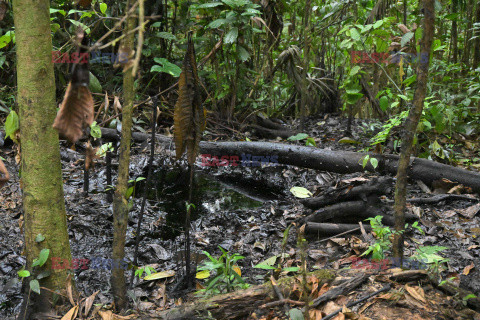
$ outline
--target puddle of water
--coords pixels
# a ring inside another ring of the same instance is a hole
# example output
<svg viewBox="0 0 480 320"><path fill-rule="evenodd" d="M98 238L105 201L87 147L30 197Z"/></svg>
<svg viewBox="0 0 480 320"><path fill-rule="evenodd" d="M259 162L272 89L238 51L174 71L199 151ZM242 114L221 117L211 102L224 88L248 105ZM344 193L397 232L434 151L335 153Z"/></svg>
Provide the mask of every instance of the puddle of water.
<svg viewBox="0 0 480 320"><path fill-rule="evenodd" d="M210 215L225 211L232 211L260 207L265 201L275 199L275 194L263 194L260 192L261 186L254 185L246 186L244 181L226 181L225 179L219 180L214 177L197 172L194 178L193 204L197 207L192 212L192 221L203 215ZM189 175L188 171L180 168L168 168L159 170L154 173L152 187L148 195L148 199L158 201L156 205L160 210L166 212L165 222L162 228L162 239L171 239L177 237L183 231L186 215L186 202L188 198ZM137 194L143 194L142 190Z"/></svg>

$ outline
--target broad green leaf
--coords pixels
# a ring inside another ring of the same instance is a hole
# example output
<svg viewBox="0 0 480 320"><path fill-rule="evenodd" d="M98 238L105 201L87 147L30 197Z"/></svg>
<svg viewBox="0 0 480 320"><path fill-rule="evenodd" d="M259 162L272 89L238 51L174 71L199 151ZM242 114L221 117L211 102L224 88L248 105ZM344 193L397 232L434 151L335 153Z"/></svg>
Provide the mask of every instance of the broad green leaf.
<svg viewBox="0 0 480 320"><path fill-rule="evenodd" d="M308 198L312 196L313 195L310 191L305 188L301 187L292 187L290 190L290 191L295 197L300 198Z"/></svg>
<svg viewBox="0 0 480 320"><path fill-rule="evenodd" d="M374 29L376 29L383 25L383 20L379 20L375 22L373 26Z"/></svg>
<svg viewBox="0 0 480 320"><path fill-rule="evenodd" d="M356 66L354 67L350 70L349 75L351 77L355 75L360 71L361 67L360 66Z"/></svg>
<svg viewBox="0 0 480 320"><path fill-rule="evenodd" d="M157 32L156 35L157 37L162 38L168 40L177 40L176 36L169 32Z"/></svg>
<svg viewBox="0 0 480 320"><path fill-rule="evenodd" d="M289 141L296 141L303 140L308 138L308 134L304 133L298 133L297 135L291 136L288 138L286 139Z"/></svg>
<svg viewBox="0 0 480 320"><path fill-rule="evenodd" d="M98 125L96 121L94 121L90 126L90 135L94 138L98 139L102 137L101 129L99 125Z"/></svg>
<svg viewBox="0 0 480 320"><path fill-rule="evenodd" d="M82 23L78 21L72 19L68 19L71 23L77 27L81 27L86 33L86 34L90 34L90 30L91 31L89 27ZM74 10L69 10L72 11ZM70 12L69 13L70 15Z"/></svg>
<svg viewBox="0 0 480 320"><path fill-rule="evenodd" d="M371 158L370 161L371 164L374 169L376 169L378 166L378 160L375 158Z"/></svg>
<svg viewBox="0 0 480 320"><path fill-rule="evenodd" d="M285 272L296 272L300 270L300 268L298 267L286 267L288 268L283 268L282 271Z"/></svg>
<svg viewBox="0 0 480 320"><path fill-rule="evenodd" d="M407 45L410 41L413 38L414 34L413 32L408 32L402 36L401 43L401 47L403 47Z"/></svg>
<svg viewBox="0 0 480 320"><path fill-rule="evenodd" d="M351 28L350 31L351 38L356 41L359 41L361 36L360 37L360 33L359 33L356 28Z"/></svg>
<svg viewBox="0 0 480 320"><path fill-rule="evenodd" d="M173 270L169 270L167 271L163 271L151 274L144 277L144 280L148 280L146 281L161 279L171 277L175 275L175 271Z"/></svg>
<svg viewBox="0 0 480 320"><path fill-rule="evenodd" d="M237 55L240 60L240 61L244 62L248 60L250 58L250 54L248 52L244 47L239 45L237 48Z"/></svg>
<svg viewBox="0 0 480 320"><path fill-rule="evenodd" d="M96 93L102 93L102 87L99 81L96 76L89 72L89 88L91 92Z"/></svg>
<svg viewBox="0 0 480 320"><path fill-rule="evenodd" d="M196 278L199 279L205 279L209 277L210 277L210 271L208 270L203 270L201 271L196 273Z"/></svg>
<svg viewBox="0 0 480 320"><path fill-rule="evenodd" d="M17 271L18 276L22 278L25 278L30 276L30 272L27 270L22 269L22 270Z"/></svg>
<svg viewBox="0 0 480 320"><path fill-rule="evenodd" d="M101 13L105 15L107 8L107 4L102 2L101 4L100 2L100 9Z"/></svg>
<svg viewBox="0 0 480 320"><path fill-rule="evenodd" d="M347 93L346 95L346 99L347 103L351 104L355 104L359 99L363 97L363 94L361 93Z"/></svg>
<svg viewBox="0 0 480 320"><path fill-rule="evenodd" d="M162 72L167 73L173 76L174 77L179 77L181 73L181 68L165 59L166 58L154 58L154 61L162 65L153 65L150 71L153 72Z"/></svg>
<svg viewBox="0 0 480 320"><path fill-rule="evenodd" d="M50 251L49 249L42 249L39 254L39 258L34 260L32 264L32 267L40 266L40 267L44 265L48 259L48 258Z"/></svg>
<svg viewBox="0 0 480 320"><path fill-rule="evenodd" d="M220 6L224 4L221 2L211 2L213 3L208 3L196 5L195 8L198 9L210 8Z"/></svg>
<svg viewBox="0 0 480 320"><path fill-rule="evenodd" d="M289 314L290 319L293 320L304 320L304 317L302 311L296 308L292 308L294 309L290 309Z"/></svg>
<svg viewBox="0 0 480 320"><path fill-rule="evenodd" d="M45 240L45 238L42 234L38 234L35 239L35 242L39 243Z"/></svg>
<svg viewBox="0 0 480 320"><path fill-rule="evenodd" d="M228 44L233 43L237 40L238 34L238 29L237 27L233 27L226 35L224 39L224 43Z"/></svg>
<svg viewBox="0 0 480 320"><path fill-rule="evenodd" d="M250 3L250 1L246 0L223 0L221 1L230 7L236 9L234 8L238 8Z"/></svg>
<svg viewBox="0 0 480 320"><path fill-rule="evenodd" d="M275 263L277 259L277 256L273 256L265 260L254 266L254 268L267 269L274 269L276 268L272 266L275 264Z"/></svg>
<svg viewBox="0 0 480 320"><path fill-rule="evenodd" d="M30 289L35 292L35 293L40 294L40 288L39 281L37 280L31 280L29 284L30 284Z"/></svg>
<svg viewBox="0 0 480 320"><path fill-rule="evenodd" d="M57 12L63 15L64 16L66 15L66 11L65 10L50 8L50 14L57 13Z"/></svg>
<svg viewBox="0 0 480 320"><path fill-rule="evenodd" d="M17 113L13 110L12 110L7 117L6 121L5 122L5 133L6 137L10 137L13 141L16 141L15 136L16 131L19 129L19 119Z"/></svg>
<svg viewBox="0 0 480 320"><path fill-rule="evenodd" d="M206 27L214 29L217 28L218 28L223 25L227 23L227 20L225 19L218 19L213 21Z"/></svg>

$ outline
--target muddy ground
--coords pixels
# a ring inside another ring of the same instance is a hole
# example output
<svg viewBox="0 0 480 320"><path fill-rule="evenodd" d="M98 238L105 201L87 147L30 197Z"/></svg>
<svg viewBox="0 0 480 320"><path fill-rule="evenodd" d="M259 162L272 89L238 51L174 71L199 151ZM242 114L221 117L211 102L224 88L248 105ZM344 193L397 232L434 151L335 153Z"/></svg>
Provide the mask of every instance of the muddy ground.
<svg viewBox="0 0 480 320"><path fill-rule="evenodd" d="M271 256L281 254L281 244L284 231L289 225L310 213L289 191L291 187L300 186L315 192L340 184L342 180L358 177L373 178L374 174L360 173L343 175L281 165L262 167L214 167L202 166L200 157L197 162L196 186L193 203L197 206L192 224L195 248L192 257L199 262L204 258L202 250L214 255L220 255L219 246L232 253L239 253L246 258L238 262L244 279L251 284L263 283L268 271L252 267ZM177 274L163 282L136 281L136 286L130 295L135 301L135 308L143 310L167 308L180 298L184 301L192 298L183 291L172 292L181 276L183 268L183 222L185 218L185 202L188 196L188 176L185 163L173 161L171 148L159 146L156 151L154 166L154 189L149 191L140 245L139 266L152 265L157 271L174 270ZM83 154L61 146L66 205L72 257L100 261L111 257L112 233L112 206L106 199L106 183L104 160L100 159L90 175L89 196L83 194ZM480 220L477 215L470 218L462 215L463 210L471 206L472 202L457 200L430 205L410 206L409 210L420 215L421 226L427 235L416 232L407 235L406 255L412 255L416 245L436 245L449 247L442 255L450 259L443 277L458 276L463 287L480 295L480 283L478 279ZM19 308L22 300L17 272L24 264L22 227L23 219L18 174L13 147L6 145L1 154L13 178L0 192L0 319L13 319ZM354 126L354 136L361 144L339 144L346 126L346 119L334 117L309 119L306 132L314 138L318 148L359 151L368 145L368 136L372 135L358 119ZM308 239L308 269L325 268L337 269L349 267L349 256L358 255L358 242L354 249L353 241L325 241L309 234ZM75 270L75 279L79 290L87 296L98 290L96 303L107 304L111 302L108 266L97 265L93 268ZM144 189L144 181L138 183L127 232L126 259L132 262L136 226ZM147 171L148 144L136 144L132 150L131 178L144 177ZM290 253L289 265L298 265L298 257L295 228L291 228L285 252ZM409 187L409 197L428 197L413 181ZM387 200L393 200L393 194L387 194ZM209 134L204 139L212 139L215 135ZM167 294L160 295L164 287Z"/></svg>

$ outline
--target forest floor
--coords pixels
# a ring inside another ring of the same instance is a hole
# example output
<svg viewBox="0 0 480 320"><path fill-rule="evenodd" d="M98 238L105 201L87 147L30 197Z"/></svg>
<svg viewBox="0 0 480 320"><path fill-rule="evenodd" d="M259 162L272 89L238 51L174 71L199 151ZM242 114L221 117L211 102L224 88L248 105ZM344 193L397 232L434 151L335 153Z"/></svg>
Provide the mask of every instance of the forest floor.
<svg viewBox="0 0 480 320"><path fill-rule="evenodd" d="M220 246L232 254L237 253L246 257L238 262L244 280L250 284L262 284L270 276L269 271L252 267L267 259L287 253L284 267L300 265L296 228L291 228L286 245L282 250L284 232L290 224L311 213L289 191L293 186L304 187L316 194L328 188L356 180L375 178L375 174L365 173L339 174L281 165L262 167L229 166L225 167L203 166L199 156L196 168L196 187L193 199L196 206L192 227L193 249L192 257L198 264L205 259L204 250L214 256L221 256ZM153 190L148 194L139 253L139 266L151 265L157 271L175 271L175 276L153 281L135 279L135 285L130 295L134 313L144 319L155 319L159 312L185 303L194 299L193 294L173 290L181 277L184 265L183 230L188 181L186 165L174 162L172 148L159 146L155 152ZM94 312L99 319L116 319L110 312L105 310L111 303L108 260L111 256L112 236L112 206L106 199L106 182L104 160L100 160L90 172L90 187L88 197L83 194L83 154L61 147L68 225L73 259L90 259L89 268L78 267L74 271L77 288L86 297L96 293ZM409 205L408 211L420 215L419 222L426 235L417 232L406 234L405 255L411 256L418 246L434 245L448 247L440 254L449 259L443 278L456 277L456 283L480 296L479 268L480 264L480 216L465 213L472 205L471 201L455 200L423 205ZM334 319L438 319L480 319L480 315L466 308L460 299L447 295L428 282L411 281L406 283L393 283L394 289L388 294L383 294L353 308L354 313L345 312ZM17 271L26 263L22 253L24 243L22 232L23 218L17 165L14 150L5 147L2 154L12 179L0 192L0 319L12 319L19 310L22 299ZM352 270L352 263L369 245L361 235L348 235L325 241L316 236L308 235L307 264L309 270L324 269L336 270L339 276ZM339 144L345 130L346 119L331 116L326 118L309 119L305 132L314 139L318 148L358 151L369 144L360 120L355 120L353 130L355 139L361 144ZM370 274L368 281L348 296L341 296L312 312L312 319L321 319L321 312L327 314L343 305L383 286L384 270L367 270ZM137 183L136 194L127 232L126 261L132 261L134 249L136 226L144 189L144 181ZM131 163L131 179L147 176L148 143L134 145ZM250 316L250 319L287 319L282 307L278 306ZM408 197L428 197L414 181L409 186ZM329 288L312 286L311 297L316 298ZM301 290L292 290L291 299L298 300ZM393 201L393 191L385 197ZM211 133L205 139L215 139Z"/></svg>

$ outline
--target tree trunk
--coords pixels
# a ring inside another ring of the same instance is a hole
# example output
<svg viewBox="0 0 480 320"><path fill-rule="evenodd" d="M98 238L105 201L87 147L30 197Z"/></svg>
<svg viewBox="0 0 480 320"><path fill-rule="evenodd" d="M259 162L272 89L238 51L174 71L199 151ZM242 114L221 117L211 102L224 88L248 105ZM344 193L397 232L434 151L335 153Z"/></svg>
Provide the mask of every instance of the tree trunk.
<svg viewBox="0 0 480 320"><path fill-rule="evenodd" d="M132 116L134 93L132 69L129 68L123 72L123 78L124 102L122 114L122 126L121 141L119 151L119 159L118 178L113 200L113 224L114 228L113 243L113 261L119 262L123 260L125 255L125 243L128 218L128 200L125 196L128 188L131 138ZM118 267L112 269L111 282L115 305L118 311L126 308L126 280L123 268ZM131 16L127 18L127 24L124 30L124 34L127 34L122 44L123 52L127 52L129 56L134 44L134 33L127 33L135 28L135 19ZM131 1L127 1L126 12L131 8Z"/></svg>
<svg viewBox="0 0 480 320"><path fill-rule="evenodd" d="M479 67L480 63L480 37L477 37L474 41L474 57L473 62L472 69ZM475 16L476 23L480 23L480 2L477 2L477 6Z"/></svg>
<svg viewBox="0 0 480 320"><path fill-rule="evenodd" d="M302 88L301 93L300 116L300 130L303 131L305 126L306 108L308 96L308 84L307 75L309 67L309 57L310 47L309 32L310 20L311 0L306 0L304 12L304 19L303 23L304 27L303 33L304 47L304 54L302 76Z"/></svg>
<svg viewBox="0 0 480 320"><path fill-rule="evenodd" d="M466 8L467 18L467 27L465 33L464 48L463 59L463 63L467 66L467 70L470 65L470 60L471 42L473 42L469 40L472 36L472 32L471 30L473 26L473 22L474 18L473 12L475 7L473 0L469 0L467 4L467 10Z"/></svg>
<svg viewBox="0 0 480 320"><path fill-rule="evenodd" d="M458 35L457 27L457 23L456 18L452 21L451 40L451 45L453 56L452 62L455 63L457 62L458 51L458 47L457 42L458 44L457 37L458 39L457 33ZM458 0L452 0L452 14L454 14L458 12Z"/></svg>
<svg viewBox="0 0 480 320"><path fill-rule="evenodd" d="M56 114L54 71L51 55L52 47L49 6L49 0L39 0L33 5L31 1L13 0L13 7L17 53L17 100L19 108L21 147L21 166L23 191L24 227L27 267L31 271L31 265L34 258L38 258L39 252L43 249L50 249L49 258L42 270L51 270L51 257L59 258L71 261L71 255L68 234L64 198L58 134L52 127ZM53 271L50 276L40 280L40 286L55 290L65 289L68 269L62 269ZM42 311L49 310L51 293L41 289L41 296L31 292L30 299L36 301L36 307ZM39 243L34 240L38 234L42 234L46 239Z"/></svg>
<svg viewBox="0 0 480 320"><path fill-rule="evenodd" d="M420 58L417 67L417 85L413 99L413 104L405 123L405 131L402 140L402 144L400 157L398 165L397 180L395 192L395 203L394 207L395 215L395 230L399 232L403 230L405 225L405 217L408 170L410 159L413 149L413 141L422 111L427 88L428 72L430 57L431 46L433 41L435 16L434 0L424 0L424 32L420 47ZM394 238L393 249L394 257L401 260L403 257L403 237L401 233L396 233Z"/></svg>

